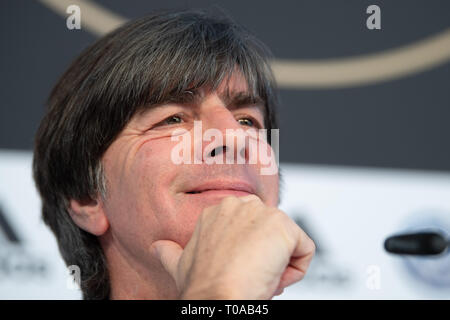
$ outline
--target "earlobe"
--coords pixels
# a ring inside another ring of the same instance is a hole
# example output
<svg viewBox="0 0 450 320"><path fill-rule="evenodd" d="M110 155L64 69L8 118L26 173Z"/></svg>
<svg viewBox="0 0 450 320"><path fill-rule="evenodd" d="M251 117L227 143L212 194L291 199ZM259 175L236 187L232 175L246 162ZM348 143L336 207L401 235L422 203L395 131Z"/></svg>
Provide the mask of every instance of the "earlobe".
<svg viewBox="0 0 450 320"><path fill-rule="evenodd" d="M70 205L69 212L72 219L78 227L86 231L97 236L101 236L107 231L109 227L109 223L106 215L104 211L104 207L101 200L78 201L79 200L70 199Z"/></svg>

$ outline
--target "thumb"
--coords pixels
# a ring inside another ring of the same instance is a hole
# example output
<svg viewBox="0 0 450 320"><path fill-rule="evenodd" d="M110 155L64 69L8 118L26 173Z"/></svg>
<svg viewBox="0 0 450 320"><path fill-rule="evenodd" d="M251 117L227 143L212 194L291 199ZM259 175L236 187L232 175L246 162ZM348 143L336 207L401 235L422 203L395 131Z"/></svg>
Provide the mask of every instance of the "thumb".
<svg viewBox="0 0 450 320"><path fill-rule="evenodd" d="M181 256L183 252L183 248L180 245L173 241L167 240L157 240L152 245L152 249L155 255L160 261L164 268L172 277L177 283L178 280L177 274L178 264Z"/></svg>

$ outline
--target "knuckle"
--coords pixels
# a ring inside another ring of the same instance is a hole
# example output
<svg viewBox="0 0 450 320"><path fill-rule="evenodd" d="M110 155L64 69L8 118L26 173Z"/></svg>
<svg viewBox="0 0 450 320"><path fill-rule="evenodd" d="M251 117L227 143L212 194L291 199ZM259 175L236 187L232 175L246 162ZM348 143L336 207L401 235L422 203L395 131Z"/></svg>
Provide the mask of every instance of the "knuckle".
<svg viewBox="0 0 450 320"><path fill-rule="evenodd" d="M243 203L242 204L243 208L251 209L255 209L255 213L256 212L260 212L262 210L256 210L257 208L261 206L261 203L255 199L254 199L247 201Z"/></svg>
<svg viewBox="0 0 450 320"><path fill-rule="evenodd" d="M228 196L224 197L220 203L220 205L218 206L224 207L234 204L237 200L237 198L233 196Z"/></svg>
<svg viewBox="0 0 450 320"><path fill-rule="evenodd" d="M241 197L241 199L246 199L255 200L259 200L259 197L257 195L253 194L251 194Z"/></svg>
<svg viewBox="0 0 450 320"><path fill-rule="evenodd" d="M269 214L270 212L271 214L281 218L285 216L287 216L284 212L279 209L275 207L269 207L268 210Z"/></svg>
<svg viewBox="0 0 450 320"><path fill-rule="evenodd" d="M268 210L269 215L267 218L269 224L273 229L277 230L284 240L284 241L288 246L291 250L295 246L297 239L297 235L290 224L289 220L291 219L281 211L276 209L276 210L270 209L272 210Z"/></svg>

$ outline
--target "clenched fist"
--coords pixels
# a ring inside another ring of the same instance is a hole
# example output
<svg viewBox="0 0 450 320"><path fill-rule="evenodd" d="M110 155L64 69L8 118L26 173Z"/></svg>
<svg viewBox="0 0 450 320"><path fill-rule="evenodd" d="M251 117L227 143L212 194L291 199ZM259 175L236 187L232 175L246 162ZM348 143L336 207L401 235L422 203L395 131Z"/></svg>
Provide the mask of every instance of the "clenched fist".
<svg viewBox="0 0 450 320"><path fill-rule="evenodd" d="M181 299L270 299L281 293L284 288L301 280L304 276L315 252L315 246L313 242L301 228L283 212L274 207L268 207L255 195L243 197L225 197L220 204L205 209L199 217L193 235L184 249L175 242L167 240L160 240L152 243L152 249L166 270L174 278Z"/></svg>

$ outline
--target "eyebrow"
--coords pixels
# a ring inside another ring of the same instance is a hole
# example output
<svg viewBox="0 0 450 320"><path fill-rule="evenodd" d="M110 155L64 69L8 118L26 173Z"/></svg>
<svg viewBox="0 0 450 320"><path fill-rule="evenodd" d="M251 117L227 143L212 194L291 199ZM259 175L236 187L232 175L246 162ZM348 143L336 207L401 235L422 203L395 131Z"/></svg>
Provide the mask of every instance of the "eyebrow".
<svg viewBox="0 0 450 320"><path fill-rule="evenodd" d="M243 107L255 105L263 109L260 111L264 111L263 107L265 104L264 100L258 96L251 95L247 92L238 92L231 95L227 92L220 95L221 100L225 103L226 107L230 109L237 109Z"/></svg>

